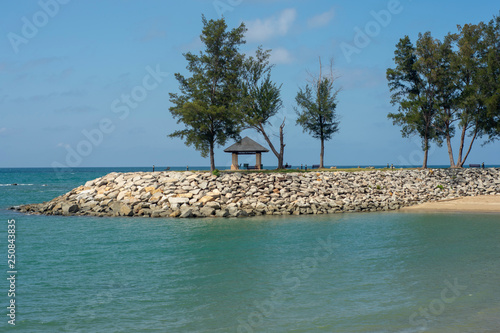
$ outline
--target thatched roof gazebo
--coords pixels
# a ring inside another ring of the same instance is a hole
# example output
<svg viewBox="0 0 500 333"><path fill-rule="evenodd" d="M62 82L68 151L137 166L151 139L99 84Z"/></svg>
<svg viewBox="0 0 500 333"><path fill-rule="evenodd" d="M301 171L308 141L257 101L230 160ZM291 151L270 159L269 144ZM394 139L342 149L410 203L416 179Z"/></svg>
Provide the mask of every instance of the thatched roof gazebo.
<svg viewBox="0 0 500 333"><path fill-rule="evenodd" d="M239 168L238 159L238 155L245 155L256 154L256 163L255 168L251 168L261 170L261 153L265 152L269 152L269 150L259 144L248 137L244 137L244 138L224 150L224 152L228 153L232 153L232 161L231 170L238 170Z"/></svg>

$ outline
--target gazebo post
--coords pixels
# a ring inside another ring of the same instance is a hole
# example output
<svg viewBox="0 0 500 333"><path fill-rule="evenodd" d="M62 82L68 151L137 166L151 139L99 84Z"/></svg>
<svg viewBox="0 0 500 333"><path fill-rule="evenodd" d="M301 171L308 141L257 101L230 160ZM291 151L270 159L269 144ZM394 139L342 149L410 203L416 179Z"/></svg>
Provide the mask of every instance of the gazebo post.
<svg viewBox="0 0 500 333"><path fill-rule="evenodd" d="M260 170L261 168L261 152L257 152L256 155L256 169Z"/></svg>
<svg viewBox="0 0 500 333"><path fill-rule="evenodd" d="M238 154L234 152L232 154L232 161L231 170L238 170L239 168L238 158Z"/></svg>

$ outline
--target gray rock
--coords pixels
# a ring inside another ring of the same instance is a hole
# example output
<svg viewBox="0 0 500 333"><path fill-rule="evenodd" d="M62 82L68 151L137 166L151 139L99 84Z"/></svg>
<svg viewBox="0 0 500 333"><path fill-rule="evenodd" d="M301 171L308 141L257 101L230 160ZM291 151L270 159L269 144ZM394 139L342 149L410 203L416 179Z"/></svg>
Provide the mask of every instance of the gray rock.
<svg viewBox="0 0 500 333"><path fill-rule="evenodd" d="M123 216L133 216L133 211L131 207L125 204L120 207L120 215Z"/></svg>
<svg viewBox="0 0 500 333"><path fill-rule="evenodd" d="M206 217L213 216L215 212L215 209L210 207L204 207L199 210L199 211L201 215L202 216Z"/></svg>
<svg viewBox="0 0 500 333"><path fill-rule="evenodd" d="M78 212L79 210L79 206L75 204L67 203L69 204L63 204L62 206L62 210L63 214L73 214Z"/></svg>
<svg viewBox="0 0 500 333"><path fill-rule="evenodd" d="M181 204L181 205L189 202L190 199L189 198L179 197L171 197L167 199L171 205L177 204Z"/></svg>
<svg viewBox="0 0 500 333"><path fill-rule="evenodd" d="M193 210L191 209L186 209L182 211L181 212L179 216L181 218L188 218L193 216Z"/></svg>

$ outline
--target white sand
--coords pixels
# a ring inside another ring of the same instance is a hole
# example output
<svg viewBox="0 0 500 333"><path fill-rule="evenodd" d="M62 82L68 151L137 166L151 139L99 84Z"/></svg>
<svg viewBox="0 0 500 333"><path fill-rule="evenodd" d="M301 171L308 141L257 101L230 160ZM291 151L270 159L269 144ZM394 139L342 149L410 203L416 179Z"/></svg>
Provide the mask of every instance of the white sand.
<svg viewBox="0 0 500 333"><path fill-rule="evenodd" d="M401 211L416 212L422 211L423 212L477 212L496 213L500 213L500 195L483 195L485 196L466 197L450 200L446 200L434 202L430 202L414 206L402 208Z"/></svg>

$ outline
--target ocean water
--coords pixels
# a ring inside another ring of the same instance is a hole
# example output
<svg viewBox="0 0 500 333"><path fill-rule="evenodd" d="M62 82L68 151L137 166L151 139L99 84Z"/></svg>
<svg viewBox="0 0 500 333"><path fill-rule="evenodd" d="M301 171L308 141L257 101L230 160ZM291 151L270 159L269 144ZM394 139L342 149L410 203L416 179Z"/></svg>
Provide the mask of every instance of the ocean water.
<svg viewBox="0 0 500 333"><path fill-rule="evenodd" d="M35 332L472 332L500 332L500 216L493 214L433 214L385 213L253 218L245 219L166 219L65 217L23 215L5 209L10 206L49 200L87 181L114 171L137 171L122 169L78 169L59 175L48 169L0 169L0 266L2 270L0 332ZM8 323L9 288L7 259L8 249L8 221L14 219L16 227L16 328Z"/></svg>

